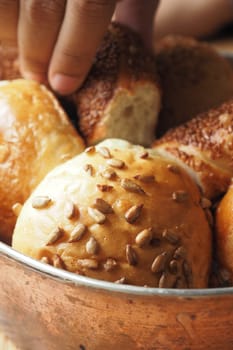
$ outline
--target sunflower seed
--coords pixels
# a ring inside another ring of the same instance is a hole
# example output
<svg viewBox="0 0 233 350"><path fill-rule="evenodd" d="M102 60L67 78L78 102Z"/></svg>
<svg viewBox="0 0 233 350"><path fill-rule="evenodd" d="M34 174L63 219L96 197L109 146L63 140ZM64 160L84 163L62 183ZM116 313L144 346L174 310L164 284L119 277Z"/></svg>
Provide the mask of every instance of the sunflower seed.
<svg viewBox="0 0 233 350"><path fill-rule="evenodd" d="M111 180L115 178L116 177L116 173L113 169L109 168L107 168L100 174L105 178Z"/></svg>
<svg viewBox="0 0 233 350"><path fill-rule="evenodd" d="M98 191L99 190L102 192L108 192L112 190L113 188L113 186L111 186L103 184L97 184Z"/></svg>
<svg viewBox="0 0 233 350"><path fill-rule="evenodd" d="M159 280L159 282L158 287L161 288L170 288L174 287L174 286L176 282L176 276L168 274L167 272L163 272Z"/></svg>
<svg viewBox="0 0 233 350"><path fill-rule="evenodd" d="M97 209L90 207L88 207L88 213L89 215L95 222L99 224L103 224L105 222L106 218L106 216L101 212Z"/></svg>
<svg viewBox="0 0 233 350"><path fill-rule="evenodd" d="M36 209L41 209L45 208L51 203L51 199L47 196L37 196L32 199L32 207Z"/></svg>
<svg viewBox="0 0 233 350"><path fill-rule="evenodd" d="M139 217L141 213L143 206L143 204L139 205L135 205L130 208L129 208L125 214L125 218L128 223L133 224Z"/></svg>
<svg viewBox="0 0 233 350"><path fill-rule="evenodd" d="M106 158L110 158L112 157L110 152L108 148L106 147L100 147L98 148L98 152L102 157Z"/></svg>
<svg viewBox="0 0 233 350"><path fill-rule="evenodd" d="M178 174L180 172L178 167L172 164L168 164L167 167L168 170L176 174Z"/></svg>
<svg viewBox="0 0 233 350"><path fill-rule="evenodd" d="M93 269L97 269L99 265L97 260L93 259L78 259L77 261L78 265L79 265L84 268Z"/></svg>
<svg viewBox="0 0 233 350"><path fill-rule="evenodd" d="M211 207L212 205L212 203L208 198L202 197L200 202L201 206L203 209L207 209Z"/></svg>
<svg viewBox="0 0 233 350"><path fill-rule="evenodd" d="M57 254L55 254L52 259L53 263L53 266L57 268L63 269L67 269L65 267L65 265L61 257Z"/></svg>
<svg viewBox="0 0 233 350"><path fill-rule="evenodd" d="M64 210L64 214L67 219L73 219L76 215L75 216L76 212L76 208L73 202L69 201L68 200L65 204Z"/></svg>
<svg viewBox="0 0 233 350"><path fill-rule="evenodd" d="M62 228L58 227L54 229L50 234L47 241L46 245L51 245L55 243L63 236L64 232Z"/></svg>
<svg viewBox="0 0 233 350"><path fill-rule="evenodd" d="M122 179L120 183L121 187L125 189L127 191L141 194L145 194L144 190L137 184L131 180L129 179Z"/></svg>
<svg viewBox="0 0 233 350"><path fill-rule="evenodd" d="M108 159L107 162L108 165L114 167L112 168L116 168L120 169L124 167L125 165L124 161L123 161L119 159L114 159L114 158L112 159Z"/></svg>
<svg viewBox="0 0 233 350"><path fill-rule="evenodd" d="M86 231L86 226L84 224L80 223L76 225L70 234L70 237L68 241L70 243L76 242L80 240L84 235Z"/></svg>
<svg viewBox="0 0 233 350"><path fill-rule="evenodd" d="M178 243L179 241L179 237L173 232L167 229L165 229L162 234L162 237L168 241L170 243L174 245Z"/></svg>
<svg viewBox="0 0 233 350"><path fill-rule="evenodd" d="M16 217L18 217L20 213L22 208L22 204L20 203L15 203L14 205L13 203L12 210L13 212Z"/></svg>
<svg viewBox="0 0 233 350"><path fill-rule="evenodd" d="M108 258L104 264L104 266L103 264L105 270L108 272L113 270L117 265L117 263L115 259L109 258Z"/></svg>
<svg viewBox="0 0 233 350"><path fill-rule="evenodd" d="M148 158L149 154L147 151L142 152L139 156L139 158L144 159Z"/></svg>
<svg viewBox="0 0 233 350"><path fill-rule="evenodd" d="M94 172L94 169L92 165L90 164L85 164L83 168L85 172L86 172L91 176L93 176Z"/></svg>
<svg viewBox="0 0 233 350"><path fill-rule="evenodd" d="M165 268L165 266L167 262L168 255L167 252L164 252L162 253L156 257L152 263L151 267L151 271L154 273L162 272Z"/></svg>
<svg viewBox="0 0 233 350"><path fill-rule="evenodd" d="M131 245L129 244L127 244L126 247L126 258L130 266L131 265L136 265L138 261L137 255L135 251Z"/></svg>
<svg viewBox="0 0 233 350"><path fill-rule="evenodd" d="M85 149L85 153L90 154L94 153L96 149L95 150L95 146L91 146Z"/></svg>
<svg viewBox="0 0 233 350"><path fill-rule="evenodd" d="M87 241L86 246L86 250L88 254L96 254L98 250L99 246L98 243L94 237L89 237L91 238Z"/></svg>
<svg viewBox="0 0 233 350"><path fill-rule="evenodd" d="M155 177L152 175L137 175L133 177L136 178L134 179L141 181L145 183L148 183L155 182Z"/></svg>
<svg viewBox="0 0 233 350"><path fill-rule="evenodd" d="M178 270L178 264L177 260L171 260L169 264L169 271L173 274L177 274Z"/></svg>
<svg viewBox="0 0 233 350"><path fill-rule="evenodd" d="M104 200L101 198L97 198L94 203L94 207L100 211L100 212L104 214L108 214L113 213L113 210L110 204L109 204Z"/></svg>
<svg viewBox="0 0 233 350"><path fill-rule="evenodd" d="M135 239L136 244L140 247L143 247L147 245L151 242L152 236L152 228L148 228L138 233Z"/></svg>
<svg viewBox="0 0 233 350"><path fill-rule="evenodd" d="M186 249L182 246L181 246L177 248L174 253L174 257L175 259L180 258L185 258L187 254Z"/></svg>
<svg viewBox="0 0 233 350"><path fill-rule="evenodd" d="M180 203L185 202L188 198L188 193L186 191L180 190L178 191L176 191L172 193L172 199L177 202Z"/></svg>
<svg viewBox="0 0 233 350"><path fill-rule="evenodd" d="M205 212L207 220L211 228L212 226L213 228L214 222L213 216L210 210L209 209L205 209Z"/></svg>

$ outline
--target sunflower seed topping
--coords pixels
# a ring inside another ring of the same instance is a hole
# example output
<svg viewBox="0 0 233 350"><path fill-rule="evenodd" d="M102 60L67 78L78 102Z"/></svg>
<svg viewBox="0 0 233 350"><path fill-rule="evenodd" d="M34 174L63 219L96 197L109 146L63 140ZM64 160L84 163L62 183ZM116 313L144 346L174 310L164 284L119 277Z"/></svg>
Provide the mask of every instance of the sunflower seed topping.
<svg viewBox="0 0 233 350"><path fill-rule="evenodd" d="M205 209L205 212L207 220L210 226L213 227L214 223L213 215L212 214L210 210L209 209Z"/></svg>
<svg viewBox="0 0 233 350"><path fill-rule="evenodd" d="M180 190L179 191L173 192L172 195L172 199L177 202L180 203L185 202L188 198L188 193L186 191Z"/></svg>
<svg viewBox="0 0 233 350"><path fill-rule="evenodd" d="M129 265L133 265L133 266L137 264L138 260L137 255L135 251L131 245L129 244L127 244L126 247L126 258L129 264Z"/></svg>
<svg viewBox="0 0 233 350"><path fill-rule="evenodd" d="M179 172L179 169L176 165L170 164L168 164L167 167L168 170L176 174L180 173Z"/></svg>
<svg viewBox="0 0 233 350"><path fill-rule="evenodd" d="M94 207L100 211L100 212L104 214L108 214L113 213L113 210L110 204L109 204L104 200L101 198L97 198L94 203Z"/></svg>
<svg viewBox="0 0 233 350"><path fill-rule="evenodd" d="M102 192L110 192L113 188L113 186L102 184L97 184L98 191L99 190Z"/></svg>
<svg viewBox="0 0 233 350"><path fill-rule="evenodd" d="M18 217L20 213L22 208L22 204L20 203L15 203L14 205L13 203L12 210L13 212L16 217Z"/></svg>
<svg viewBox="0 0 233 350"><path fill-rule="evenodd" d="M92 254L96 254L98 250L99 246L98 243L94 237L89 237L91 238L87 241L86 245L86 249L87 253Z"/></svg>
<svg viewBox="0 0 233 350"><path fill-rule="evenodd" d="M97 260L93 259L78 259L77 261L78 265L79 265L84 268L93 269L97 269L99 265Z"/></svg>
<svg viewBox="0 0 233 350"><path fill-rule="evenodd" d="M84 235L86 231L86 226L84 224L80 223L75 226L70 234L70 237L68 241L70 243L76 242L80 240Z"/></svg>
<svg viewBox="0 0 233 350"><path fill-rule="evenodd" d="M170 243L174 245L178 243L179 241L179 237L173 232L167 229L165 229L162 234L162 237L168 241Z"/></svg>
<svg viewBox="0 0 233 350"><path fill-rule="evenodd" d="M85 153L90 154L94 153L96 149L95 150L95 146L91 146L85 149Z"/></svg>
<svg viewBox="0 0 233 350"><path fill-rule="evenodd" d="M73 219L75 216L76 212L76 208L73 202L69 201L67 201L64 208L64 214L67 219Z"/></svg>
<svg viewBox="0 0 233 350"><path fill-rule="evenodd" d="M174 257L175 259L180 258L185 258L187 254L186 251L186 249L182 246L181 246L177 248L174 253Z"/></svg>
<svg viewBox="0 0 233 350"><path fill-rule="evenodd" d="M98 152L102 157L107 158L108 158L108 159L112 157L110 152L108 148L106 147L99 147L98 150Z"/></svg>
<svg viewBox="0 0 233 350"><path fill-rule="evenodd" d="M169 264L169 270L172 274L176 274L178 271L178 265L177 260L171 260Z"/></svg>
<svg viewBox="0 0 233 350"><path fill-rule="evenodd" d="M97 209L90 207L88 207L88 213L91 218L97 223L99 224L103 224L105 222L106 218L106 217L102 212Z"/></svg>
<svg viewBox="0 0 233 350"><path fill-rule="evenodd" d="M120 278L120 279L115 281L116 284L125 284L126 283L126 279L127 278L124 277Z"/></svg>
<svg viewBox="0 0 233 350"><path fill-rule="evenodd" d="M50 234L47 241L46 245L51 245L55 243L63 236L64 232L62 228L58 227L54 229Z"/></svg>
<svg viewBox="0 0 233 350"><path fill-rule="evenodd" d="M111 180L115 178L116 177L116 173L113 169L109 168L107 168L100 174L105 178Z"/></svg>
<svg viewBox="0 0 233 350"><path fill-rule="evenodd" d="M147 151L145 151L141 153L139 157L142 159L144 159L148 158L149 154Z"/></svg>
<svg viewBox="0 0 233 350"><path fill-rule="evenodd" d="M141 194L145 194L144 190L137 184L131 180L124 178L126 179L122 179L120 185L121 183L121 187L123 188L127 191L136 193Z"/></svg>
<svg viewBox="0 0 233 350"><path fill-rule="evenodd" d="M107 271L108 272L113 270L117 265L117 263L115 259L109 258L108 258L104 264L103 266L104 266L105 271Z"/></svg>
<svg viewBox="0 0 233 350"><path fill-rule="evenodd" d="M42 209L47 207L51 202L51 198L50 198L47 196L37 196L32 199L32 207L36 209Z"/></svg>
<svg viewBox="0 0 233 350"><path fill-rule="evenodd" d="M202 196L201 201L200 203L202 208L205 209L210 208L212 206L212 202L207 198L203 197Z"/></svg>
<svg viewBox="0 0 233 350"><path fill-rule="evenodd" d="M65 265L61 257L57 254L55 254L52 259L53 261L53 266L57 268L63 269L67 269L65 267Z"/></svg>
<svg viewBox="0 0 233 350"><path fill-rule="evenodd" d="M123 161L119 159L111 158L113 159L108 159L107 162L108 165L114 168L116 168L120 169L124 167L125 165L124 161Z"/></svg>
<svg viewBox="0 0 233 350"><path fill-rule="evenodd" d="M154 273L162 272L165 268L165 266L167 262L168 255L167 252L164 252L162 253L155 258L151 266L151 271Z"/></svg>
<svg viewBox="0 0 233 350"><path fill-rule="evenodd" d="M93 176L94 172L94 169L92 165L90 164L85 164L83 168L85 172L86 171L90 176Z"/></svg>
<svg viewBox="0 0 233 350"><path fill-rule="evenodd" d="M163 272L159 280L159 285L158 283L159 288L170 288L174 287L176 281L176 277L173 275L168 274L167 272Z"/></svg>
<svg viewBox="0 0 233 350"><path fill-rule="evenodd" d="M139 217L141 213L143 206L143 204L139 205L135 205L130 208L129 208L125 214L125 218L128 223L133 224Z"/></svg>
<svg viewBox="0 0 233 350"><path fill-rule="evenodd" d="M155 177L152 175L138 175L134 176L135 179L145 183L148 183L155 182Z"/></svg>
<svg viewBox="0 0 233 350"><path fill-rule="evenodd" d="M43 256L40 260L40 262L47 264L50 264L49 258L45 256Z"/></svg>
<svg viewBox="0 0 233 350"><path fill-rule="evenodd" d="M148 228L138 233L135 239L136 244L140 247L145 247L143 246L149 245L150 241L151 243L152 235L152 228Z"/></svg>

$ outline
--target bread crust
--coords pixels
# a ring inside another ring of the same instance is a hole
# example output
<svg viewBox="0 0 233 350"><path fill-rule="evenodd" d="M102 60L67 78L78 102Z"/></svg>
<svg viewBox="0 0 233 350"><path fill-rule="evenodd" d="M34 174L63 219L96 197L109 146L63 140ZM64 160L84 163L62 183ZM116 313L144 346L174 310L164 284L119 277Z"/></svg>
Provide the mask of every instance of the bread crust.
<svg viewBox="0 0 233 350"><path fill-rule="evenodd" d="M188 175L171 162L163 159L153 151L131 145L121 140L108 140L90 149L55 169L47 175L24 205L18 218L13 239L13 247L25 254L72 272L107 281L155 287L188 288L207 287L211 256L211 230L205 212L202 207L199 189ZM35 204L41 196L51 199L41 207Z"/></svg>
<svg viewBox="0 0 233 350"><path fill-rule="evenodd" d="M82 140L70 123L66 115L53 95L46 87L35 82L18 79L20 80L5 81L0 83L0 189L0 201L1 205L0 214L0 239L9 243L12 235L16 219L15 211L18 212L20 206L14 207L16 203L23 204L33 189L52 168L84 150L84 144Z"/></svg>
<svg viewBox="0 0 233 350"><path fill-rule="evenodd" d="M94 144L109 137L115 137L124 138L132 142L147 145L153 140L157 117L160 106L161 93L159 85L154 56L144 47L138 34L119 24L113 22L105 36L101 46L97 53L94 63L84 84L78 92L75 97L79 119L80 128L86 139L88 144ZM112 125L115 121L112 115L122 102L117 101L117 106L113 102L117 99L127 99L126 111L122 110L119 119L120 126ZM141 123L141 132L134 120L136 112ZM132 98L135 96L142 100L141 105L142 112L138 106L137 101ZM149 104L149 109L146 115L142 114L146 112L142 107L143 104ZM133 120L129 127L127 123L130 117ZM146 89L146 93L147 97L143 95L143 89ZM132 115L128 112L131 106ZM133 108L137 109L133 114ZM145 127L143 129L143 123L145 123ZM124 130L128 128L127 132Z"/></svg>

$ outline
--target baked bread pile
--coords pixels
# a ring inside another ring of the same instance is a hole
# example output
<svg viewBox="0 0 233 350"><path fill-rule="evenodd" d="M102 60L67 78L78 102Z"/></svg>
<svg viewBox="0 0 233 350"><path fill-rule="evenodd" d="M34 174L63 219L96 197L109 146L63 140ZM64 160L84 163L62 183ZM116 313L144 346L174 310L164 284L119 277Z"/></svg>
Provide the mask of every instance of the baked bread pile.
<svg viewBox="0 0 233 350"><path fill-rule="evenodd" d="M50 265L82 275L112 282L164 288L207 288L210 284L212 256L218 255L218 261L225 270L223 279L231 281L233 272L230 215L233 205L228 193L220 205L216 215L213 209L229 187L233 173L232 138L233 104L232 100L199 115L182 125L170 130L158 140L154 141L158 114L161 108L160 117L165 113L167 95L173 102L176 91L166 90L164 83L166 77L161 74L161 85L164 89L161 107L161 91L156 70L156 60L143 47L136 34L116 24L110 27L88 77L82 88L72 97L79 114L79 124L84 140L79 135L56 98L47 88L34 82L21 79L1 82L0 87L0 194L0 238L10 244L13 231L13 247L23 253ZM231 72L226 83L223 72L228 72L228 64L207 49L192 42L185 46L207 58L209 53L213 65L200 86L209 86L215 77L222 77L221 83L223 94L227 99L231 93ZM179 69L176 59L176 49L184 44L179 39L172 55L170 49L166 60L167 51L156 57L159 68L173 65ZM18 75L17 64L2 65L1 77L7 78L7 74ZM171 120L173 125L193 117L191 113L187 116ZM178 76L171 74L171 87L177 84ZM216 75L212 70L219 65ZM200 103L200 109L204 108L205 103ZM151 148L141 146L150 144ZM165 61L158 62L163 56ZM74 113L72 119L78 118Z"/></svg>

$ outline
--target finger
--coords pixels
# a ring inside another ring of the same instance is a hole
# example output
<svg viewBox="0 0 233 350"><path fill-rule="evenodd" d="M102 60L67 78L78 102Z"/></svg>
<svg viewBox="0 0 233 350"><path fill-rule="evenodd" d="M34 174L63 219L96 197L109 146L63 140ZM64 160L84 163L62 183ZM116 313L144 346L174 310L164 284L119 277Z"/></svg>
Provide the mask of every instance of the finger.
<svg viewBox="0 0 233 350"><path fill-rule="evenodd" d="M17 28L18 18L19 6L18 1L14 0L0 0L0 41L3 42L7 42L16 43L17 37Z"/></svg>
<svg viewBox="0 0 233 350"><path fill-rule="evenodd" d="M68 0L64 21L53 54L51 63L49 69L49 78L52 88L61 94L68 94L76 90L82 83L93 62L93 58L100 43L106 31L114 11L116 0Z"/></svg>
<svg viewBox="0 0 233 350"><path fill-rule="evenodd" d="M19 46L20 68L24 77L34 79L43 82L47 80L48 67L61 25L65 11L65 0L21 0L20 7L20 13L18 29L18 40Z"/></svg>
<svg viewBox="0 0 233 350"><path fill-rule="evenodd" d="M152 46L152 35L153 23L155 12L159 2L158 0L148 0L144 1L140 0L125 0L118 3L113 18L114 21L119 22L130 27L139 33L147 46L151 48Z"/></svg>

